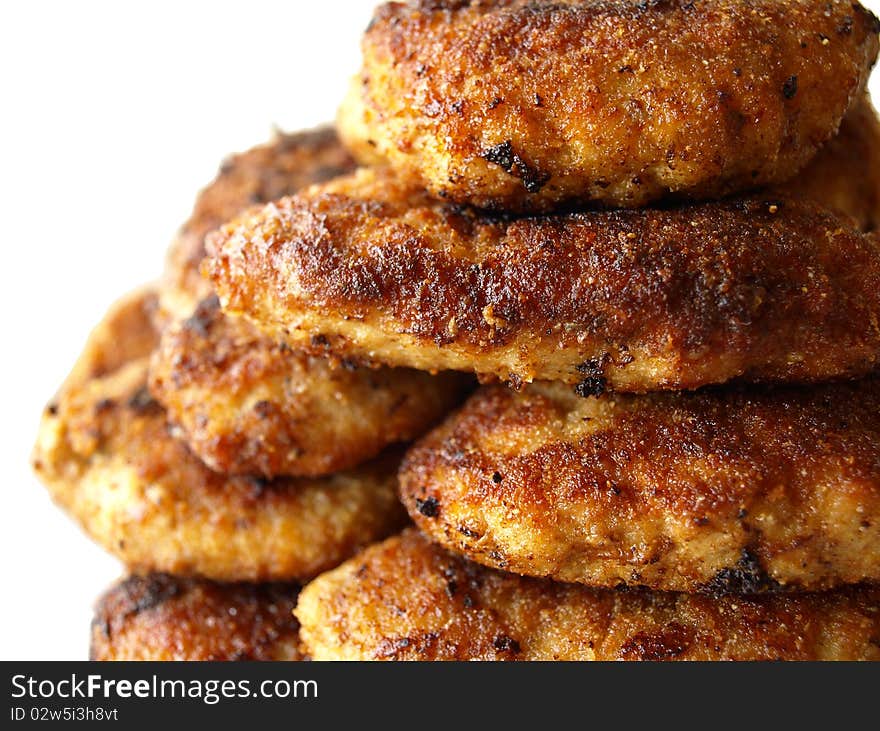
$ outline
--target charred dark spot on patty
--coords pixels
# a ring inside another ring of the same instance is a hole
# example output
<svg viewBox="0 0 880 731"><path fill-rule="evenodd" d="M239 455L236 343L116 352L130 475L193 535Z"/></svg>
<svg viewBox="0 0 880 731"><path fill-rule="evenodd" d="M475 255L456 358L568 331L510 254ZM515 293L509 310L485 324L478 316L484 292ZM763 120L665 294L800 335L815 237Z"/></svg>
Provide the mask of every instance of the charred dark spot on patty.
<svg viewBox="0 0 880 731"><path fill-rule="evenodd" d="M498 165L506 172L520 179L528 193L538 193L551 177L541 172L538 168L526 162L520 155L516 153L510 140L508 140L484 151L481 156L488 162Z"/></svg>
<svg viewBox="0 0 880 731"><path fill-rule="evenodd" d="M415 501L417 510L422 515L429 518L435 518L439 513L439 504L437 500L431 496L423 500L416 497Z"/></svg>
<svg viewBox="0 0 880 731"><path fill-rule="evenodd" d="M575 367L577 371L585 376L583 380L576 384L574 388L575 393L581 397L600 396L606 391L607 383L604 374L605 367L609 359L608 353L600 357L590 359Z"/></svg>
<svg viewBox="0 0 880 731"><path fill-rule="evenodd" d="M738 563L733 567L721 569L702 589L707 593L715 597L731 594L756 594L771 591L777 591L782 587L765 572L758 557L748 549L744 549Z"/></svg>
<svg viewBox="0 0 880 731"><path fill-rule="evenodd" d="M158 606L178 596L181 592L180 585L173 578L160 574L154 574L147 577L132 577L126 581L122 588L130 602L130 607L125 616L132 616L142 613Z"/></svg>
<svg viewBox="0 0 880 731"><path fill-rule="evenodd" d="M493 645L496 650L500 652L507 652L513 654L518 654L522 651L519 642L504 633L494 638Z"/></svg>

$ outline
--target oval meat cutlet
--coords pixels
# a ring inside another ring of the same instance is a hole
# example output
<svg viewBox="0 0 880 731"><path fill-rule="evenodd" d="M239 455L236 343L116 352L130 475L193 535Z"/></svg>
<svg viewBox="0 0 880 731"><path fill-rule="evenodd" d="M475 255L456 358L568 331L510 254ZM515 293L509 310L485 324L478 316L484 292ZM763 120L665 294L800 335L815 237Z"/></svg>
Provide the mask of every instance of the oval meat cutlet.
<svg viewBox="0 0 880 731"><path fill-rule="evenodd" d="M189 219L180 230L167 255L165 269L160 286L160 323L189 317L200 301L212 295L210 284L200 275L199 268L205 254L204 239L206 235L250 206L262 204L295 192L311 184L331 179L352 170L355 163L339 141L334 129L329 126L293 133L278 133L272 141L231 157L222 164L216 178L199 193Z"/></svg>
<svg viewBox="0 0 880 731"><path fill-rule="evenodd" d="M763 197L666 209L583 213L533 218L494 217L435 201L380 171L364 170L241 216L209 237L207 268L225 311L246 317L294 347L309 347L316 339L340 355L418 369L474 371L485 380L498 379L514 383L543 379L577 383L601 381L622 392L693 388L736 378L752 381L810 382L868 374L880 361L880 238L851 229L851 223L807 202Z"/></svg>
<svg viewBox="0 0 880 731"><path fill-rule="evenodd" d="M254 476L229 477L210 470L169 433L165 412L147 391L148 358L136 358L109 373L81 381L69 381L44 412L33 457L34 468L54 499L99 543L136 573L157 572L202 576L223 581L282 581L306 579L335 565L363 546L394 532L405 520L395 492L398 457L391 452L355 470L320 479L296 478L269 480ZM130 336L100 326L89 343L124 341ZM110 314L105 324L110 325L117 320Z"/></svg>
<svg viewBox="0 0 880 731"><path fill-rule="evenodd" d="M225 474L239 474L319 476L352 468L378 455L388 445L412 441L433 426L462 399L473 380L464 374L449 371L435 375L410 369L363 368L330 358L310 356L262 335L248 321L223 314L215 297L203 302L191 317L166 329L150 366L150 391L166 409L169 421L175 425L177 435L210 467Z"/></svg>
<svg viewBox="0 0 880 731"><path fill-rule="evenodd" d="M299 625L292 613L299 590L297 584L225 584L204 580L188 579L162 574L151 574L143 576L131 576L111 587L97 602L91 629L90 659L94 661L295 661L305 659L298 637Z"/></svg>
<svg viewBox="0 0 880 731"><path fill-rule="evenodd" d="M317 578L302 590L295 610L305 651L316 660L879 660L880 588L850 587L830 593L713 598L702 595L642 591L614 592L496 572L448 553L412 529L369 548L336 569Z"/></svg>
<svg viewBox="0 0 880 731"><path fill-rule="evenodd" d="M879 19L852 0L663 0L485 0L473 3L425 0L411 3L390 2L379 7L362 41L363 65L339 114L340 134L363 164L388 163L398 174L448 200L498 211L544 212L587 200L613 207L640 207L672 194L693 199L714 198L788 180L834 135L850 105L863 89L878 52Z"/></svg>
<svg viewBox="0 0 880 731"><path fill-rule="evenodd" d="M401 498L419 527L439 543L480 563L511 572L600 587L643 586L656 590L753 593L786 589L814 590L867 581L880 582L880 381L872 379L806 388L714 388L693 393L611 394L583 399L565 385L534 382L517 393L500 385L481 388L459 411L410 449L400 469Z"/></svg>
<svg viewBox="0 0 880 731"><path fill-rule="evenodd" d="M192 215L172 247L160 289L160 324L164 326L163 338L152 363L150 387L176 427L176 434L210 467L224 473L241 474L319 476L355 466L376 456L388 444L412 440L433 425L462 395L469 381L457 374L431 375L411 370L336 368L325 358L315 358L283 346L242 321L227 322L224 315L212 311L213 294L209 283L199 273L206 233L252 205L273 199L350 170L353 164L329 126L310 131L280 135L272 142L231 158L223 166L215 181L200 193Z"/></svg>

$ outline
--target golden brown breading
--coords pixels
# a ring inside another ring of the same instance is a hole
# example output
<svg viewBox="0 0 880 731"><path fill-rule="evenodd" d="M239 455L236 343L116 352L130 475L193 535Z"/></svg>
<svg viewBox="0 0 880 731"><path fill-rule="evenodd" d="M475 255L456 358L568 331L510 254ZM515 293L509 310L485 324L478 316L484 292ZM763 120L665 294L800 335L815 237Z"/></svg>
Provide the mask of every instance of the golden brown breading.
<svg viewBox="0 0 880 731"><path fill-rule="evenodd" d="M397 457L391 453L354 471L320 479L292 478L271 481L251 476L229 477L211 471L169 433L164 412L146 389L148 358L136 358L110 373L81 382L68 382L44 414L33 459L35 469L57 503L67 510L95 540L137 572L159 571L231 581L303 580L335 565L359 548L396 530L404 519L395 494ZM96 331L89 345L129 337L114 331L112 319Z"/></svg>
<svg viewBox="0 0 880 731"><path fill-rule="evenodd" d="M735 378L805 382L865 374L880 362L880 239L849 228L851 224L809 203L759 198L654 210L596 212L534 218L493 218L468 209L442 204L378 171L362 170L356 175L319 186L240 217L209 237L207 268L225 310L248 318L292 345L307 347L317 337L338 354L427 370L455 369L515 382L543 379L576 383L603 380L612 388L629 391L698 387Z"/></svg>
<svg viewBox="0 0 880 731"><path fill-rule="evenodd" d="M858 101L844 119L837 136L824 146L813 160L792 179L765 194L811 200L839 214L851 216L861 231L880 231L880 121L869 99L865 97Z"/></svg>
<svg viewBox="0 0 880 731"><path fill-rule="evenodd" d="M377 454L385 444L415 438L451 406L461 392L462 379L447 373L435 378L414 370L343 370L332 368L325 358L317 359L279 345L239 319L232 322L202 307L200 313L166 330L151 369L151 389L190 448L211 467L225 473L317 475L349 468ZM880 132L870 103L864 99L845 120L839 136L823 150L796 184L804 197L830 202L840 211L854 216L861 227L871 227L880 213ZM313 153L317 164L333 153L327 133L283 137L274 157L265 146L235 158L219 180L203 192L190 233L202 236L208 223L216 224L222 212L230 215L251 200L301 182L308 167L298 168L300 176L291 172L306 154ZM187 266L195 267L203 254L200 237L198 247L191 246ZM192 278L184 275L176 281L201 291ZM320 178L329 168L319 167Z"/></svg>
<svg viewBox="0 0 880 731"><path fill-rule="evenodd" d="M240 320L227 322L223 315L199 303L214 300L210 285L197 271L204 256L204 237L208 232L255 203L265 202L350 170L354 164L330 127L280 136L275 141L229 159L215 181L201 192L191 218L172 248L161 290L162 322L169 324L152 363L150 388L190 448L212 468L225 473L242 474L318 476L353 467L377 455L386 445L418 437L457 402L468 382L457 374L430 375L411 370L337 368L325 358L314 358L279 344Z"/></svg>
<svg viewBox="0 0 880 731"><path fill-rule="evenodd" d="M90 659L101 661L247 661L305 660L299 642L298 623L292 613L299 589L296 584L224 584L203 580L185 579L162 574L152 574L144 576L132 576L111 587L97 602L91 629Z"/></svg>
<svg viewBox="0 0 880 731"><path fill-rule="evenodd" d="M168 254L165 271L160 289L161 314L163 321L187 318L202 299L212 294L211 287L199 273L199 267L204 256L204 236L250 206L267 202L295 192L310 184L327 180L353 170L353 161L330 126L289 134L280 133L269 143L231 157L222 165L216 179L199 194L190 218L180 231Z"/></svg>
<svg viewBox="0 0 880 731"><path fill-rule="evenodd" d="M363 39L364 64L339 115L340 134L363 163L386 162L402 175L449 200L497 210L546 211L563 204L590 200L611 206L639 207L671 193L703 199L784 181L794 175L836 131L849 106L863 88L877 56L880 21L851 0L665 0L656 3L637 0L424 0L380 5Z"/></svg>
<svg viewBox="0 0 880 731"><path fill-rule="evenodd" d="M301 624L301 638L308 655L319 660L880 660L880 588L848 588L831 593L712 598L708 596L638 591L616 592L522 577L486 569L445 552L411 529L361 553L338 568L315 579L301 593L295 613Z"/></svg>
<svg viewBox="0 0 880 731"><path fill-rule="evenodd" d="M415 522L434 540L481 563L512 572L601 587L640 586L662 590L754 593L789 588L816 590L865 581L880 582L880 380L802 388L716 388L698 392L639 395L610 394L582 399L562 384L534 383L517 393L502 386L483 387L463 408L409 451L400 469L401 496Z"/></svg>
<svg viewBox="0 0 880 731"><path fill-rule="evenodd" d="M436 376L410 369L360 368L291 349L259 333L248 321L222 314L215 297L203 302L192 317L165 330L151 364L150 388L192 451L214 470L230 474L252 473L270 477L281 475L319 476L351 468L375 456L392 443L408 442L424 433L461 400L471 380L462 374L449 371Z"/></svg>

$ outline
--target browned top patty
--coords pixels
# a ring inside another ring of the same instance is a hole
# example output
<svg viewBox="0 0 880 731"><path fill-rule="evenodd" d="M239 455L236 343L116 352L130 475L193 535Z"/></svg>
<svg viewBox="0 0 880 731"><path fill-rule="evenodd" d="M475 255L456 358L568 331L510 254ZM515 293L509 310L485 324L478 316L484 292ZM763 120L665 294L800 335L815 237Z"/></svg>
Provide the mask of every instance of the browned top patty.
<svg viewBox="0 0 880 731"><path fill-rule="evenodd" d="M500 386L484 387L459 411L410 450L400 470L401 497L418 525L438 542L483 564L513 572L603 587L626 585L665 590L750 593L792 588L817 590L866 580L880 582L880 381L865 381L808 388L735 388L643 395L606 394L598 398L581 398L562 384L533 383L518 393Z"/></svg>
<svg viewBox="0 0 880 731"><path fill-rule="evenodd" d="M192 317L165 330L151 364L149 387L188 446L213 469L229 474L292 475L318 476L351 468L377 455L390 444L409 441L421 435L461 400L472 381L461 373L447 372L435 376L411 369L364 368L291 349L259 333L248 321L222 314L215 297L203 302Z"/></svg>
<svg viewBox="0 0 880 731"><path fill-rule="evenodd" d="M795 174L835 132L851 102L860 93L877 56L880 21L858 3L847 0L490 0L425 0L380 5L363 39L363 68L339 114L340 133L362 162L386 161L398 172L448 200L499 210L545 211L567 202L590 200L611 206L640 207L669 193L705 199L783 181Z"/></svg>
<svg viewBox="0 0 880 731"><path fill-rule="evenodd" d="M56 502L73 516L90 536L136 572L156 571L234 581L302 580L336 565L360 547L388 535L403 524L402 510L396 498L396 456L391 453L357 469L320 479L292 478L269 480L252 476L229 477L210 470L169 434L164 411L146 389L148 358L135 358L109 373L83 380L69 380L44 413L33 458L34 468ZM130 338L113 327L119 321L112 313L93 335L88 348L116 340L122 344ZM89 363L89 350L82 357Z"/></svg>
<svg viewBox="0 0 880 731"><path fill-rule="evenodd" d="M214 181L199 193L190 218L181 229L167 256L166 268L160 289L163 320L189 317L199 301L212 294L210 286L200 275L199 266L204 256L204 236L250 206L264 203L292 193L310 184L330 179L353 169L353 161L338 140L332 127L321 127L313 130L289 134L279 133L271 142L233 156L223 163Z"/></svg>
<svg viewBox="0 0 880 731"><path fill-rule="evenodd" d="M317 578L302 591L295 613L301 624L301 636L305 650L314 660L880 660L880 589L850 587L832 593L712 598L700 595L596 590L492 571L452 555L411 530L368 549L336 569Z"/></svg>
<svg viewBox="0 0 880 731"><path fill-rule="evenodd" d="M102 661L246 661L304 660L298 637L299 625L292 613L299 589L296 584L224 584L201 580L184 579L162 574L152 574L144 576L132 576L111 587L97 602L91 629L90 659Z"/></svg>
<svg viewBox="0 0 880 731"><path fill-rule="evenodd" d="M651 210L580 213L539 218L497 218L438 202L379 171L366 171L316 187L244 215L209 237L207 268L224 307L295 345L307 347L317 336L339 354L427 370L456 369L514 382L544 379L574 383L599 378L615 389L633 391L696 387L735 378L803 382L868 373L880 360L880 241L810 203L761 198Z"/></svg>

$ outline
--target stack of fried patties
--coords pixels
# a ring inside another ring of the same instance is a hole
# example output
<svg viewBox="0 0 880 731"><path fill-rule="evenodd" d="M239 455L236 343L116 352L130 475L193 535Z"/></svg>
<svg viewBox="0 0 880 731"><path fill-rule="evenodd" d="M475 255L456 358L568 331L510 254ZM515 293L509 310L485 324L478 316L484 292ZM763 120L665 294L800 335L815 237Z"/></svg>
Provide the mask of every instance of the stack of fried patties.
<svg viewBox="0 0 880 731"><path fill-rule="evenodd" d="M331 129L288 135L230 159L198 199L193 214L172 247L163 281L116 302L92 334L72 373L45 411L34 457L35 469L55 499L98 542L123 562L132 574L99 599L90 641L94 659L300 659L302 654L293 610L301 583L337 565L363 547L400 530L407 518L397 496L397 471L404 444L433 427L472 388L472 376L459 373L433 375L409 369L359 367L326 354L316 357L261 334L245 321L225 316L200 272L205 234L251 205L268 202L308 185L352 170L354 163Z"/></svg>
<svg viewBox="0 0 880 731"><path fill-rule="evenodd" d="M378 166L245 216L210 240L209 272L224 307L292 344L320 343L332 352L387 365L477 372L484 384L461 409L407 453L400 471L401 498L418 527L369 550L306 587L296 607L306 648L314 658L657 659L880 659L880 518L880 314L880 177L880 133L864 87L878 50L878 20L855 2L798 1L514 2L389 4L379 9L364 39L365 62L339 119L342 137L361 160Z"/></svg>
<svg viewBox="0 0 880 731"><path fill-rule="evenodd" d="M287 136L232 160L202 196L174 247L161 286L129 297L109 314L45 417L35 462L55 497L135 573L100 600L92 637L95 657L386 659L880 659L880 500L880 256L880 126L864 90L877 53L880 24L858 4L829 1L512 2L391 3L380 7L364 37L364 64L339 115L344 149L331 130ZM397 494L418 526L377 544L404 525ZM454 413L476 373L484 384ZM403 457L400 446L427 432Z"/></svg>

